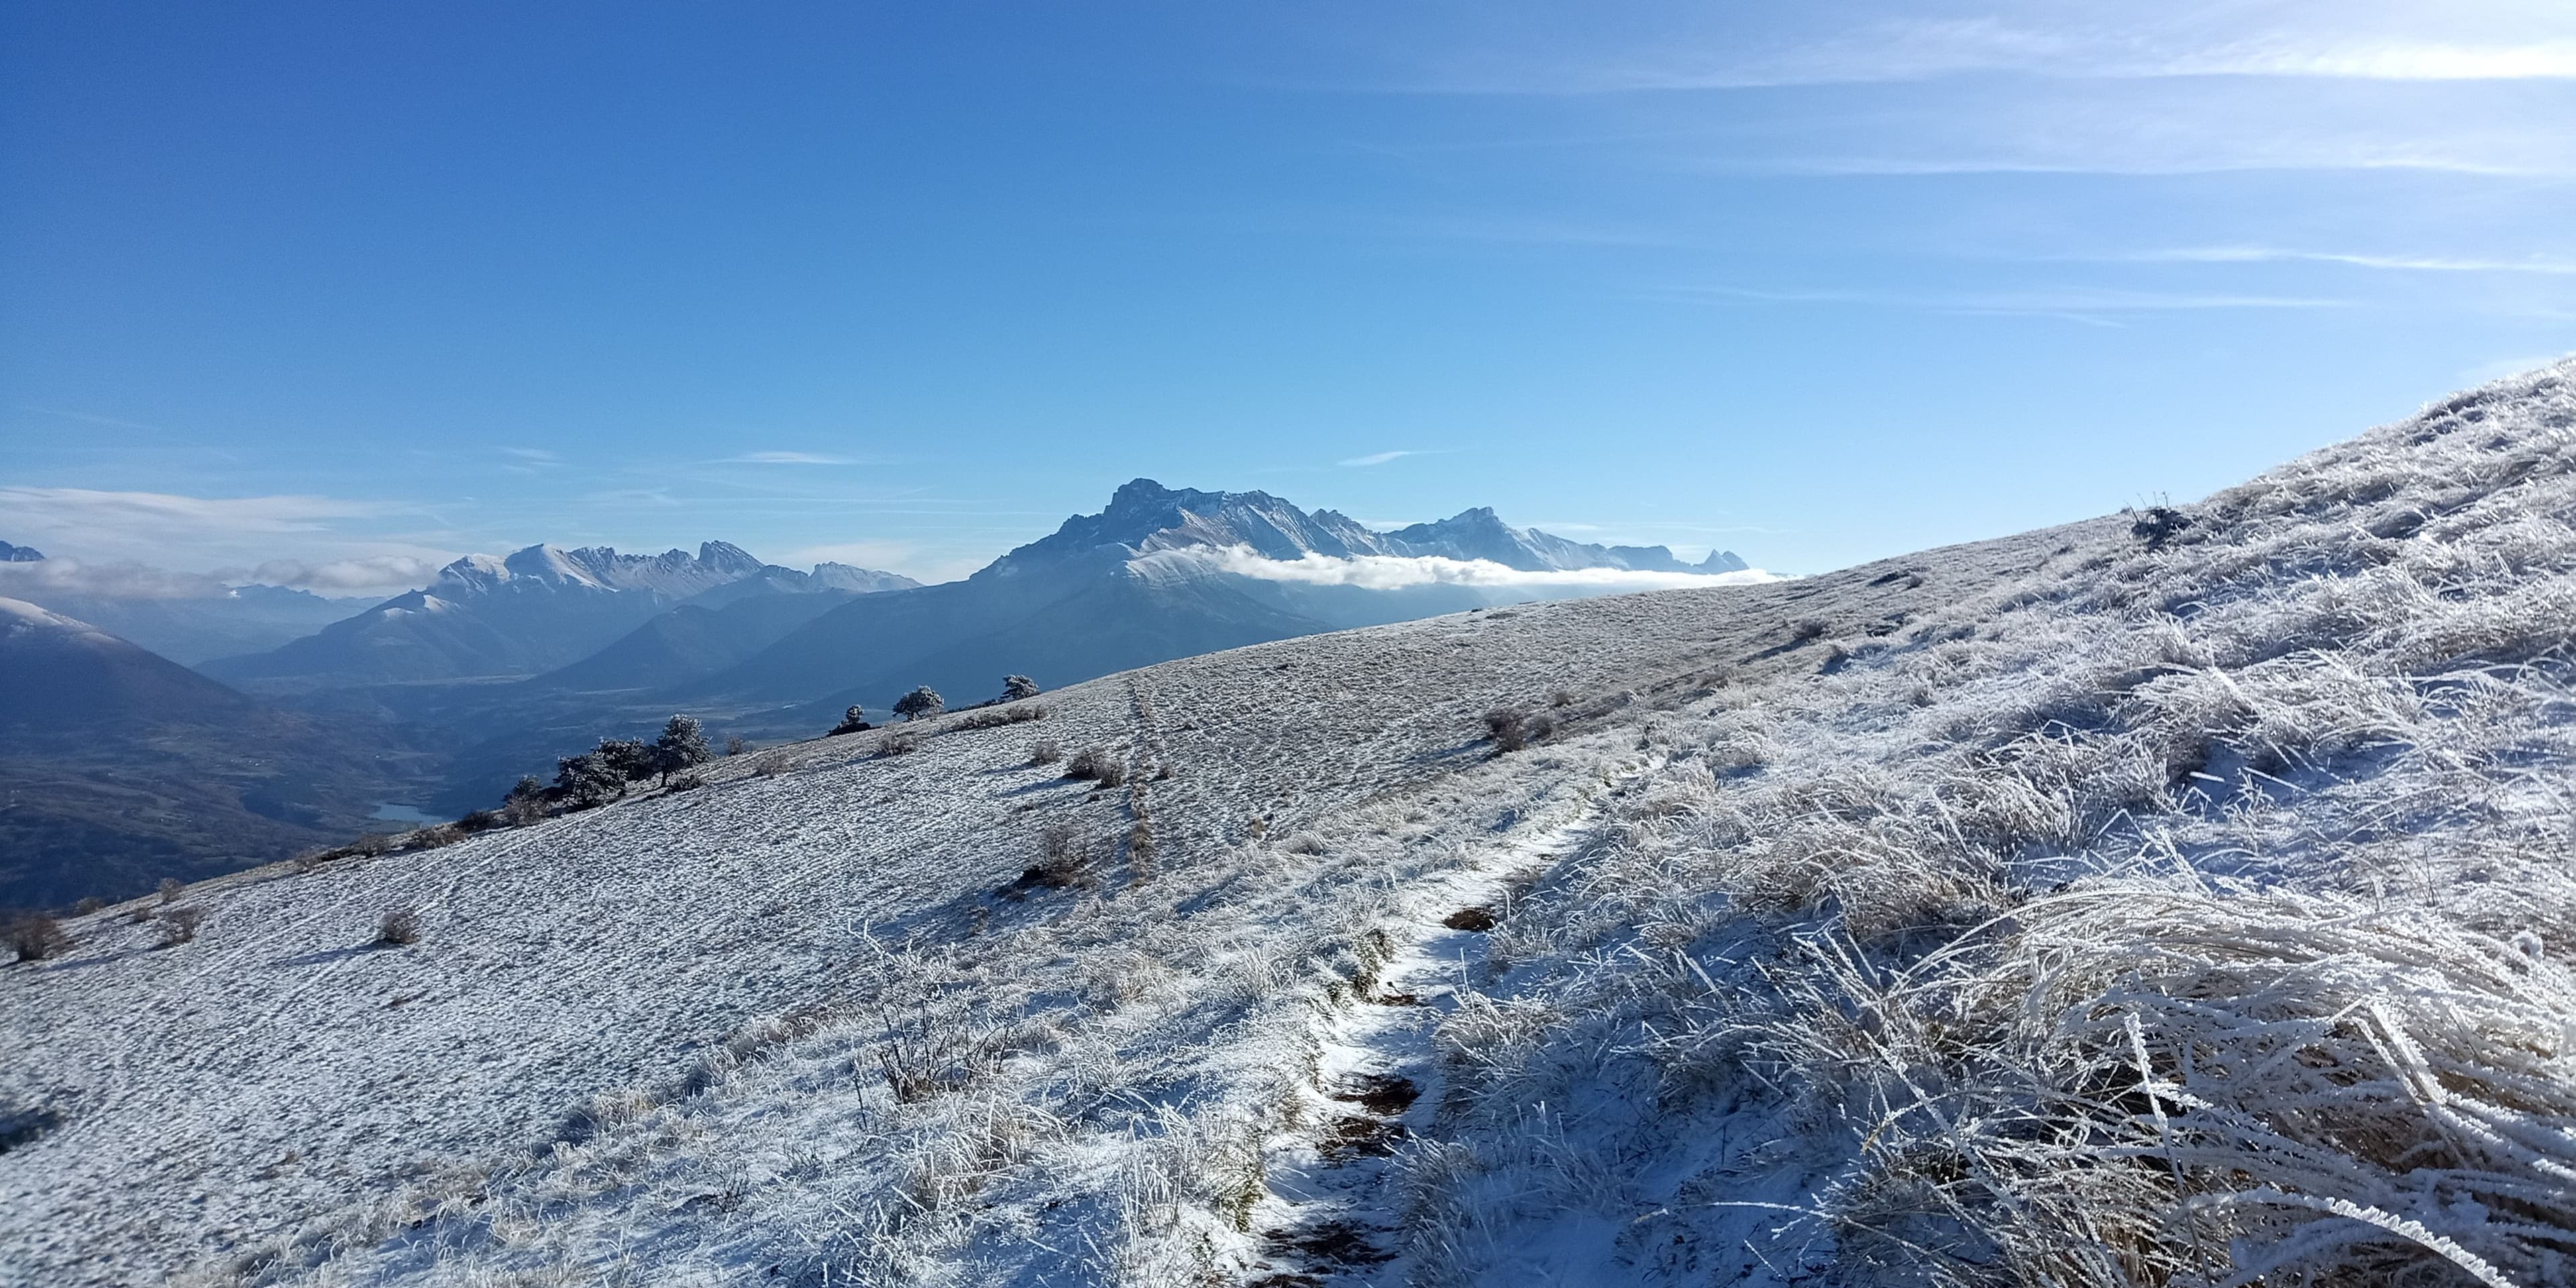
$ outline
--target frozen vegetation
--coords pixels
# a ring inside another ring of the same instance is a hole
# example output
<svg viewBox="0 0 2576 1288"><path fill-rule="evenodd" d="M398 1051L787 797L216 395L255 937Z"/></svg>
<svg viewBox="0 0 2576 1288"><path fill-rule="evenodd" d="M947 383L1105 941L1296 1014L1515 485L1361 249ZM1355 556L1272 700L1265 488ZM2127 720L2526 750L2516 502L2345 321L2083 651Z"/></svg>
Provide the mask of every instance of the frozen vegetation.
<svg viewBox="0 0 2576 1288"><path fill-rule="evenodd" d="M0 1076L0 1278L15 1283L815 1284L2564 1284L2576 1280L2576 816L2568 770L2576 755L2576 366L2471 393L2178 511L2120 516L1796 581L1533 605L1260 645L1139 670L1004 706L721 759L696 785L429 849L251 871L174 894L201 914L177 943L149 901L69 920L70 951L0 971L0 1012L17 1043Z"/></svg>

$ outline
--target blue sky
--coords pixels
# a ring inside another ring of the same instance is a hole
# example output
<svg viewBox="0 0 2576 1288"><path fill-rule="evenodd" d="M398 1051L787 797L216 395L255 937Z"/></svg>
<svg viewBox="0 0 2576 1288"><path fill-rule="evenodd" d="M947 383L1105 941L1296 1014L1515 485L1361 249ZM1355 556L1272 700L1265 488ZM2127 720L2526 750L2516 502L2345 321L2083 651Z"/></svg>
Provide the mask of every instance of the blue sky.
<svg viewBox="0 0 2576 1288"><path fill-rule="evenodd" d="M28 1L0 13L0 536L82 559L245 571L352 591L390 588L453 554L548 541L657 549L722 537L782 563L832 557L934 577L959 575L1144 474L1177 486L1262 490L1389 524L1480 506L1577 538L1733 548L1763 567L1799 573L2210 490L2468 384L2576 347L2576 9L2562 3L2084 5L1810 4L714 5L155 6Z"/></svg>

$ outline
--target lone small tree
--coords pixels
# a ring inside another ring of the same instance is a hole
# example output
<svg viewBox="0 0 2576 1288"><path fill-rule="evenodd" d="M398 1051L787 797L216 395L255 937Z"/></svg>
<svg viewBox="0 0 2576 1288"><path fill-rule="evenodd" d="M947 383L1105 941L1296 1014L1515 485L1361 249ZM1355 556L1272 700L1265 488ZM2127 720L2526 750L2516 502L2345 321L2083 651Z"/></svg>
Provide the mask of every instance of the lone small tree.
<svg viewBox="0 0 2576 1288"><path fill-rule="evenodd" d="M865 718L863 706L853 705L847 708L841 721L829 733L834 736L867 730L873 727Z"/></svg>
<svg viewBox="0 0 2576 1288"><path fill-rule="evenodd" d="M547 801L547 789L535 776L522 776L504 797L501 813L503 820L513 826L524 826L539 821L544 817Z"/></svg>
<svg viewBox="0 0 2576 1288"><path fill-rule="evenodd" d="M617 798L624 793L625 776L597 751L578 756L559 758L555 789L562 799L575 810L597 807Z"/></svg>
<svg viewBox="0 0 2576 1288"><path fill-rule="evenodd" d="M653 775L658 767L654 748L641 740L627 739L602 739L590 755L598 760L609 770L619 775L626 781L637 781Z"/></svg>
<svg viewBox="0 0 2576 1288"><path fill-rule="evenodd" d="M896 701L893 711L908 722L940 714L944 711L944 701L936 691L927 686L920 686Z"/></svg>
<svg viewBox="0 0 2576 1288"><path fill-rule="evenodd" d="M714 756L705 738L700 721L696 717L676 713L668 721L652 746L655 767L666 787L672 773L706 763Z"/></svg>
<svg viewBox="0 0 2576 1288"><path fill-rule="evenodd" d="M1007 701L1015 701L1037 696L1042 690L1032 679L1023 675L1009 675L1004 678L1002 700Z"/></svg>

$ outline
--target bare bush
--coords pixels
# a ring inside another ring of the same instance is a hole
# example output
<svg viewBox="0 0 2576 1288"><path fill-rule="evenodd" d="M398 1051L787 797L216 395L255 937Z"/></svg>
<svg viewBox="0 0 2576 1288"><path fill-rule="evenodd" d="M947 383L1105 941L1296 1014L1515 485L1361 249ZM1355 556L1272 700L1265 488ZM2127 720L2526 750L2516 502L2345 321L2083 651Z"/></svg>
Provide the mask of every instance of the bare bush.
<svg viewBox="0 0 2576 1288"><path fill-rule="evenodd" d="M201 909L188 905L177 905L163 908L156 917L162 927L159 947L167 948L192 941L204 915Z"/></svg>
<svg viewBox="0 0 2576 1288"><path fill-rule="evenodd" d="M665 789L671 793L677 793L691 791L705 786L705 779L698 773L681 773L669 781Z"/></svg>
<svg viewBox="0 0 2576 1288"><path fill-rule="evenodd" d="M2191 517L2168 506L2158 505L2149 507L2132 525L2131 534L2141 540L2149 552L2160 552L2178 535L2193 525L2194 521Z"/></svg>
<svg viewBox="0 0 2576 1288"><path fill-rule="evenodd" d="M1029 763L1033 766L1042 766L1054 763L1061 759L1062 755L1060 744L1052 738L1040 738L1031 743Z"/></svg>
<svg viewBox="0 0 2576 1288"><path fill-rule="evenodd" d="M74 908L75 915L89 915L100 911L108 906L108 901L98 896L86 896L75 903Z"/></svg>
<svg viewBox="0 0 2576 1288"><path fill-rule="evenodd" d="M75 942L54 917L39 913L26 913L16 916L0 927L0 941L13 950L20 962L32 962L58 956L72 948Z"/></svg>
<svg viewBox="0 0 2576 1288"><path fill-rule="evenodd" d="M1093 846L1073 824L1059 823L1043 828L1037 839L1038 860L1027 867L1015 885L1023 889L1055 889L1091 884L1094 861Z"/></svg>
<svg viewBox="0 0 2576 1288"><path fill-rule="evenodd" d="M1125 778L1125 768L1122 760L1115 752L1104 746L1093 746L1076 753L1067 763L1062 776L1067 779L1092 781L1102 788L1122 785Z"/></svg>
<svg viewBox="0 0 2576 1288"><path fill-rule="evenodd" d="M921 734L912 728L896 728L885 733L875 744L875 754L880 757L894 757L908 754L918 750L921 744Z"/></svg>
<svg viewBox="0 0 2576 1288"><path fill-rule="evenodd" d="M1791 626L1791 634L1794 641L1802 643L1822 638L1831 631L1831 623L1821 617L1806 617L1794 621Z"/></svg>
<svg viewBox="0 0 2576 1288"><path fill-rule="evenodd" d="M755 749L752 743L740 735L736 734L726 736L724 755L728 757L740 756Z"/></svg>
<svg viewBox="0 0 2576 1288"><path fill-rule="evenodd" d="M184 891L186 885L173 877L165 877L158 883L157 893L160 904L166 905L176 902Z"/></svg>
<svg viewBox="0 0 2576 1288"><path fill-rule="evenodd" d="M1045 706L1036 704L1014 704L978 708L965 713L949 723L948 728L955 730L970 730L992 728L1034 722L1046 718L1050 711Z"/></svg>
<svg viewBox="0 0 2576 1288"><path fill-rule="evenodd" d="M418 829L404 837L404 848L408 850L423 850L440 848L457 843L465 838L466 830L452 823L442 823Z"/></svg>
<svg viewBox="0 0 2576 1288"><path fill-rule="evenodd" d="M421 936L419 917L416 912L406 907L387 910L381 918L375 945L388 947L416 944Z"/></svg>
<svg viewBox="0 0 2576 1288"><path fill-rule="evenodd" d="M1483 714L1482 722L1488 738L1499 752L1511 752L1520 750L1526 746L1525 715L1519 708L1508 705L1497 705Z"/></svg>

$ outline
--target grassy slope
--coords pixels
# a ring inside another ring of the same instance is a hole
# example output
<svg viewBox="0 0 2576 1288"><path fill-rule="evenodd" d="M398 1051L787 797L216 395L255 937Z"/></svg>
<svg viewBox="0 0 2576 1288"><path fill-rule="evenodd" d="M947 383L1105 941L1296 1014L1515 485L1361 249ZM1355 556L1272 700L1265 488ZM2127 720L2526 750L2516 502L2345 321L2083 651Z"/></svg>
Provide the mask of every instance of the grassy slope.
<svg viewBox="0 0 2576 1288"><path fill-rule="evenodd" d="M2566 1240L2571 1071L2564 654L2576 622L2567 390L2524 382L2387 429L2201 505L2183 541L2150 554L2114 519L1778 585L1546 605L1263 645L1079 685L1038 725L935 732L911 755L872 758L875 733L782 749L719 769L707 788L339 870L243 873L190 894L211 913L194 944L151 950L149 928L99 916L71 959L0 972L0 1020L39 1039L0 1072L0 1098L62 1119L0 1160L0 1280L121 1283L167 1270L321 1281L1187 1282L1281 1274L1395 1282L1687 1282L1805 1272L1859 1282L2197 1280L2195 1265L2280 1258L2370 1282L2549 1281ZM1319 1087L1357 1048L1417 1034L1432 1084L1377 1189L1319 1195L1347 1116ZM1020 765L1031 736L1110 745L1140 771L1131 788L1094 794ZM1570 692L1561 736L1499 760L1474 740L1482 709ZM1000 896L1059 822L1095 854L1087 886ZM1458 897L1501 888L1501 923L1474 946L1434 928ZM1452 995L1403 1013L1364 1002L1384 980L1425 978L1427 945ZM363 949L380 910L419 907L428 934L409 949ZM1390 1262L1308 1235L1364 1225Z"/></svg>

